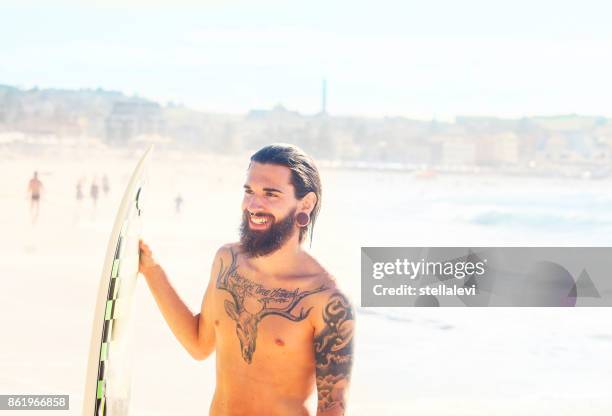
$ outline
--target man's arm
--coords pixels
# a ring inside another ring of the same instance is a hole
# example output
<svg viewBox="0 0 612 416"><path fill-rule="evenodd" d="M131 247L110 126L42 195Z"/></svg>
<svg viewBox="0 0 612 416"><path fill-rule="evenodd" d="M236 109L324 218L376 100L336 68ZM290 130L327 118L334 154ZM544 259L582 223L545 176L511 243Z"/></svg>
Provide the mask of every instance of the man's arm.
<svg viewBox="0 0 612 416"><path fill-rule="evenodd" d="M204 360L215 350L215 332L213 324L212 303L212 299L215 279L213 275L219 267L219 251L215 256L211 270L209 282L204 296L202 301L200 313L195 316L198 318L198 350L195 356L193 355L196 360Z"/></svg>
<svg viewBox="0 0 612 416"><path fill-rule="evenodd" d="M343 415L345 410L353 358L354 312L348 299L340 291L334 291L323 306L319 330L315 333L314 342L314 350L318 399L317 416Z"/></svg>
<svg viewBox="0 0 612 416"><path fill-rule="evenodd" d="M212 289L210 281L204 296L200 313L195 316L179 296L170 283L163 269L153 260L151 252L147 245L141 242L140 266L139 270L143 275L166 322L177 339L195 360L202 360L209 356L214 349L215 339L214 330L209 321L210 298ZM217 255L213 264L213 271L217 261Z"/></svg>

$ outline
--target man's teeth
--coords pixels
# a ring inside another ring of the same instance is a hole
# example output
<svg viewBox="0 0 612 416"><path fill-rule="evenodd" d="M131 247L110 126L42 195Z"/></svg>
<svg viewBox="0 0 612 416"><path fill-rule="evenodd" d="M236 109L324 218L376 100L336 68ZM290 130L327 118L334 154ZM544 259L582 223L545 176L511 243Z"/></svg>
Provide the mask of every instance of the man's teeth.
<svg viewBox="0 0 612 416"><path fill-rule="evenodd" d="M267 223L268 220L264 217L258 217L252 216L251 219L253 223L258 224L263 224Z"/></svg>

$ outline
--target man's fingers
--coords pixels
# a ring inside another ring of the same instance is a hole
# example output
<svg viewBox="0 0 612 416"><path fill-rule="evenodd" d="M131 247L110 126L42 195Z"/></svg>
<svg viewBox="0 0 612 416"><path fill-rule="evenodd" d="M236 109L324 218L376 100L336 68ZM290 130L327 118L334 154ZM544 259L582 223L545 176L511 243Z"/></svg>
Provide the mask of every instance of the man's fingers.
<svg viewBox="0 0 612 416"><path fill-rule="evenodd" d="M149 246L140 240L139 247L140 251L145 253L146 254L150 254L151 252Z"/></svg>
<svg viewBox="0 0 612 416"><path fill-rule="evenodd" d="M152 257L152 253L150 247L141 240L139 240L139 259L141 263L145 262L150 261Z"/></svg>
<svg viewBox="0 0 612 416"><path fill-rule="evenodd" d="M153 259L152 252L148 245L141 240L139 240L139 272L144 274L147 270L155 265L155 263Z"/></svg>

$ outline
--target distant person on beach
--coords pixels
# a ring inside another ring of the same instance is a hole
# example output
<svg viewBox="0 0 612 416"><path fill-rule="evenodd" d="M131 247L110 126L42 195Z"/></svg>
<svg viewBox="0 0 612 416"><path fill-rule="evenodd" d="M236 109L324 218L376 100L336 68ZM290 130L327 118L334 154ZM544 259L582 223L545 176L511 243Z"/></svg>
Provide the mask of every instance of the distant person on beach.
<svg viewBox="0 0 612 416"><path fill-rule="evenodd" d="M92 182L90 189L90 196L92 199L94 203L94 205L96 204L99 194L99 187L97 183L97 179L94 179Z"/></svg>
<svg viewBox="0 0 612 416"><path fill-rule="evenodd" d="M105 174L102 179L102 188L105 198L108 194L110 189L108 178Z"/></svg>
<svg viewBox="0 0 612 416"><path fill-rule="evenodd" d="M99 186L97 182L97 178L94 178L91 185L90 190L90 196L93 202L94 214L97 206L97 202L99 194Z"/></svg>
<svg viewBox="0 0 612 416"><path fill-rule="evenodd" d="M82 189L82 182L83 181L79 180L76 185L76 199L79 204L82 199L83 199L84 195Z"/></svg>
<svg viewBox="0 0 612 416"><path fill-rule="evenodd" d="M181 195L179 193L175 199L175 212L176 214L180 214L181 210L181 206L183 202L183 199Z"/></svg>
<svg viewBox="0 0 612 416"><path fill-rule="evenodd" d="M38 178L38 174L36 170L30 180L28 186L28 191L30 199L30 212L32 223L36 223L38 219L40 208L40 200L43 189L43 184Z"/></svg>
<svg viewBox="0 0 612 416"><path fill-rule="evenodd" d="M260 416L313 415L305 405L316 386L318 397L317 416L345 415L353 355L354 311L349 301L338 287L336 279L301 245L312 232L321 204L321 183L319 173L312 159L296 146L274 143L261 149L251 156L243 189L240 241L223 245L215 254L208 284L199 312L194 314L176 292L160 264L156 262L148 245L141 241L139 270L144 276L163 317L177 339L195 360L203 360L216 350L216 389L209 410L211 416L247 415Z"/></svg>
<svg viewBox="0 0 612 416"><path fill-rule="evenodd" d="M78 222L80 210L81 212L82 200L84 199L83 186L82 179L77 180L76 189L76 201L75 220L77 220Z"/></svg>

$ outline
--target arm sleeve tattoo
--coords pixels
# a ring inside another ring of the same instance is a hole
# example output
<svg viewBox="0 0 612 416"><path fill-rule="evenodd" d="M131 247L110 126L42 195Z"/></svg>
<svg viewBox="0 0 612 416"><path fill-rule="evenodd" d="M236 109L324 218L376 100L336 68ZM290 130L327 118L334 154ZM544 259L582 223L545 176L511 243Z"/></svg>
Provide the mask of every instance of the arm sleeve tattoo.
<svg viewBox="0 0 612 416"><path fill-rule="evenodd" d="M346 404L345 397L348 387L353 358L354 312L348 300L341 293L334 293L329 298L323 310L323 320L325 325L322 331L314 339L314 350L316 370L316 379L318 394L318 414L324 414L328 411L332 414L344 414Z"/></svg>

